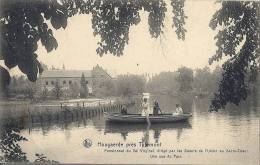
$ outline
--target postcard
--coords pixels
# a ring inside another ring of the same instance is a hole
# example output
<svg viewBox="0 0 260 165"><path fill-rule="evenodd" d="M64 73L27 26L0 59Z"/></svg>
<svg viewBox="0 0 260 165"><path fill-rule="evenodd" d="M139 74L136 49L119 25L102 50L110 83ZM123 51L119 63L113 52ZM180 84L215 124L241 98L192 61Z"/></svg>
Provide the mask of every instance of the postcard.
<svg viewBox="0 0 260 165"><path fill-rule="evenodd" d="M260 2L256 1L169 0L0 0L0 45L1 50L0 55L0 163L38 164L184 164L259 165L259 153L260 75L260 60L259 56L260 34L259 26Z"/></svg>

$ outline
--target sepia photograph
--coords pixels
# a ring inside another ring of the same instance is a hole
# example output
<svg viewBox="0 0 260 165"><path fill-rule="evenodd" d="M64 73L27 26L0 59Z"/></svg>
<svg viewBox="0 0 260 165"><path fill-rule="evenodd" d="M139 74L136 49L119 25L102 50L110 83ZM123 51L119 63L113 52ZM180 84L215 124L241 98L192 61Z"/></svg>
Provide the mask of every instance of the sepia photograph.
<svg viewBox="0 0 260 165"><path fill-rule="evenodd" d="M0 0L0 163L8 164L151 164L256 165L260 165L260 125L259 117L260 111L260 1L256 0L105 0Z"/></svg>

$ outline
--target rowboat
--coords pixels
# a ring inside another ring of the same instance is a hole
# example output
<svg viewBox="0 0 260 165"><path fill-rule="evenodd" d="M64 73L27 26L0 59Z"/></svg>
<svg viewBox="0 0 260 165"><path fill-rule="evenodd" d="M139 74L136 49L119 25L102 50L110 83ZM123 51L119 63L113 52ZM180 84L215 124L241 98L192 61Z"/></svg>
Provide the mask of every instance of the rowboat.
<svg viewBox="0 0 260 165"><path fill-rule="evenodd" d="M141 115L142 114L128 114L124 115L120 113L109 113L111 114L105 113L106 121L111 122L129 123L146 123L147 121L146 117ZM192 115L191 113L187 113L187 114L174 115L170 114L161 114L154 116L156 115L149 115L149 119L151 123L161 123L178 122L185 121L189 119Z"/></svg>

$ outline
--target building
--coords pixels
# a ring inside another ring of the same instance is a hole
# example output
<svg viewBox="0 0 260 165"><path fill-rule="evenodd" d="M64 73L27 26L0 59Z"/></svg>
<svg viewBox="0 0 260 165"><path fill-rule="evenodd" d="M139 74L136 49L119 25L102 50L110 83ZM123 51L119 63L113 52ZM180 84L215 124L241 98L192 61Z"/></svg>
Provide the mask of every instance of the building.
<svg viewBox="0 0 260 165"><path fill-rule="evenodd" d="M108 79L112 79L112 78L103 68L98 65L97 65L91 70L66 70L64 66L62 70L46 70L40 75L39 80L38 80L42 89L46 87L48 90L52 90L57 82L60 85L63 90L69 89L71 85L77 85L79 88L81 84L81 79L82 75L84 75L88 89L89 89L89 93L92 93L94 87L98 85L102 80Z"/></svg>

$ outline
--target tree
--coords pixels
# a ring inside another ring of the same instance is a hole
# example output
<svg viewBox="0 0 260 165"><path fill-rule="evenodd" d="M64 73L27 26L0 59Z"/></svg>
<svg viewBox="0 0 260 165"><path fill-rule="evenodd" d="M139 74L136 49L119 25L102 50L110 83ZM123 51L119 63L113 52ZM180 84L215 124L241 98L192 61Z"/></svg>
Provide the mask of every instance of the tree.
<svg viewBox="0 0 260 165"><path fill-rule="evenodd" d="M9 93L9 97L13 97L14 96L19 97L21 96L31 98L33 97L31 96L35 94L30 90L35 90L36 93L36 90L34 84L27 79L23 76L16 77L14 76L10 78L12 79L11 80L8 87L7 86ZM32 93L34 94L29 94Z"/></svg>
<svg viewBox="0 0 260 165"><path fill-rule="evenodd" d="M57 100L58 99L61 97L62 93L62 89L58 80L57 82L56 80L55 85L53 89L53 92Z"/></svg>
<svg viewBox="0 0 260 165"><path fill-rule="evenodd" d="M47 67L49 66L41 62L40 63L43 70L44 71L50 69Z"/></svg>
<svg viewBox="0 0 260 165"><path fill-rule="evenodd" d="M34 99L35 97L35 95L37 91L37 86L35 82L32 82L27 80L26 83L26 90L25 88L26 92L26 96L27 95L29 99Z"/></svg>
<svg viewBox="0 0 260 165"><path fill-rule="evenodd" d="M241 100L245 100L247 97L247 89L248 87L247 78L251 81L256 80L257 68L259 68L259 41L260 37L259 24L259 16L260 2L252 2L246 1L242 2L236 1L221 1L222 6L214 15L210 23L210 27L214 30L218 28L220 29L215 37L217 41L216 44L218 48L215 55L212 56L209 61L210 65L214 61L219 61L224 56L231 57L222 65L223 69L222 78L220 82L218 92L215 93L215 97L212 101L211 109L216 111L221 108L225 108L227 103L233 103L238 105Z"/></svg>
<svg viewBox="0 0 260 165"><path fill-rule="evenodd" d="M117 94L120 96L129 96L139 94L144 92L145 88L145 84L146 82L144 77L143 76L133 75L120 75L119 77L118 75L116 82L116 86Z"/></svg>
<svg viewBox="0 0 260 165"><path fill-rule="evenodd" d="M46 99L48 96L48 90L46 86L44 86L44 87L41 94L41 98L44 100L46 100Z"/></svg>
<svg viewBox="0 0 260 165"><path fill-rule="evenodd" d="M193 70L189 68L185 67L182 67L178 69L179 76L178 74L177 81L179 82L180 86L179 90L182 92L187 92L192 90L193 74Z"/></svg>
<svg viewBox="0 0 260 165"><path fill-rule="evenodd" d="M212 86L214 90L211 91L215 93L218 89L220 81L222 78L223 69L219 66L217 65L215 69L214 69L212 73L211 80L213 82Z"/></svg>
<svg viewBox="0 0 260 165"><path fill-rule="evenodd" d="M180 86L178 82L176 81L178 74L177 72L161 72L160 74L153 77L152 78L147 84L147 90L152 93L157 94L163 94L176 95Z"/></svg>
<svg viewBox="0 0 260 165"><path fill-rule="evenodd" d="M23 152L23 151L19 143L19 142L26 141L27 141L27 139L21 135L20 130L21 128L15 124L14 124L10 122L8 123L6 125L6 123L1 126L2 127L0 131L0 148L1 154L0 158L2 158L1 162L20 162L18 163L23 162L25 163L28 162L27 156L25 152Z"/></svg>
<svg viewBox="0 0 260 165"><path fill-rule="evenodd" d="M88 89L84 74L82 73L81 81L80 92L80 97L82 98L86 98L88 95Z"/></svg>
<svg viewBox="0 0 260 165"><path fill-rule="evenodd" d="M205 67L202 69L196 69L194 77L193 86L194 89L199 92L210 92L211 85L209 81L211 80L211 76L210 69L209 67Z"/></svg>
<svg viewBox="0 0 260 165"><path fill-rule="evenodd" d="M80 87L79 86L75 81L72 85L72 82L69 86L69 96L73 98L79 97L78 96L80 92Z"/></svg>
<svg viewBox="0 0 260 165"><path fill-rule="evenodd" d="M217 66L216 67L211 73L209 66L208 68L207 66L201 69L196 69L195 72L194 76L193 85L194 92L197 92L195 93L203 96L204 95L210 95L210 96L216 92L217 90L218 85L221 77L222 71L221 67Z"/></svg>
<svg viewBox="0 0 260 165"><path fill-rule="evenodd" d="M116 85L114 81L110 79L102 79L104 80L99 80L99 81L98 85L95 86L94 91L95 95L98 96L115 96L116 94Z"/></svg>
<svg viewBox="0 0 260 165"><path fill-rule="evenodd" d="M0 66L0 96L5 97L8 95L8 86L10 83L11 78L8 72L4 68Z"/></svg>

